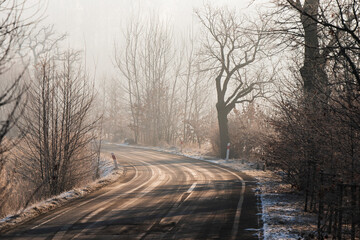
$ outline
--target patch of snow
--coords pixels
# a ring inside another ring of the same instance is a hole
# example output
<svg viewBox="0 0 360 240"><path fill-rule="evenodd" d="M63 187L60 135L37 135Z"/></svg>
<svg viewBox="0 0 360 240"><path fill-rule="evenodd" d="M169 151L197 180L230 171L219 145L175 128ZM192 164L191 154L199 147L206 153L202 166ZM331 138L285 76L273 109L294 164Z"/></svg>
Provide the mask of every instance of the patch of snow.
<svg viewBox="0 0 360 240"><path fill-rule="evenodd" d="M4 222L6 222L10 220L12 218L8 216L9 217L6 217L0 220L0 224Z"/></svg>
<svg viewBox="0 0 360 240"><path fill-rule="evenodd" d="M258 180L258 186L254 189L255 193L260 196L262 207L263 239L268 240L290 239L293 240L303 239L306 234L316 229L316 219L314 215L302 212L304 204L302 196L294 192L290 185L283 182L280 176L271 171L256 170L258 164L253 164L237 160L222 160L212 160L211 162L229 167L253 177Z"/></svg>
<svg viewBox="0 0 360 240"><path fill-rule="evenodd" d="M100 178L102 178L106 177L112 173L115 169L114 162L108 158L101 158L99 163L100 173Z"/></svg>
<svg viewBox="0 0 360 240"><path fill-rule="evenodd" d="M0 232L11 228L15 226L20 223L22 223L42 214L59 207L70 201L78 198L83 197L94 191L99 189L115 181L124 173L124 169L121 168L117 170L114 169L113 161L104 158L100 160L100 178L94 182L86 186L70 190L61 194L37 203L30 206L25 209L18 211L16 214L10 215L0 220Z"/></svg>

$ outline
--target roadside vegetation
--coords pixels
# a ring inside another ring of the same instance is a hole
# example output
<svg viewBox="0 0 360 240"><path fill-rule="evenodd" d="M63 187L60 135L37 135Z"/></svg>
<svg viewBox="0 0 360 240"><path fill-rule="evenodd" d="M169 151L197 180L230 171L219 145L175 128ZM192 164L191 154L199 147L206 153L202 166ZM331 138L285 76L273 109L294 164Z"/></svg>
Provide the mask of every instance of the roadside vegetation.
<svg viewBox="0 0 360 240"><path fill-rule="evenodd" d="M93 181L96 177L97 162L95 145L100 117L94 117L94 103L96 95L93 80L89 75L83 63L82 53L71 49L65 49L59 46L66 36L58 34L54 31L52 26L41 27L41 18L44 10L40 3L30 6L24 1L1 1L0 6L0 13L6 17L1 20L0 36L1 40L1 84L0 107L1 113L0 126L1 130L0 145L0 216L5 216L29 205Z"/></svg>
<svg viewBox="0 0 360 240"><path fill-rule="evenodd" d="M42 26L43 9L40 2L29 8L23 0L0 1L0 12L4 17L0 22L0 217L24 208L30 204L53 196L98 179L101 147L102 140L134 144L171 147L180 151L190 146L197 149L207 147L208 153L224 159L230 142L230 158L254 162L263 168L273 170L304 199L303 211L316 214L317 219L316 238L355 239L360 237L360 151L359 147L360 125L360 26L360 2L355 0L282 0L265 3L255 12L213 6L209 3L194 11L195 25L180 33L172 24L153 13L138 11L122 26L117 27L122 38L114 40L112 59L117 72L115 76L99 77L86 67L86 53L65 47L66 35L56 31L54 26Z"/></svg>

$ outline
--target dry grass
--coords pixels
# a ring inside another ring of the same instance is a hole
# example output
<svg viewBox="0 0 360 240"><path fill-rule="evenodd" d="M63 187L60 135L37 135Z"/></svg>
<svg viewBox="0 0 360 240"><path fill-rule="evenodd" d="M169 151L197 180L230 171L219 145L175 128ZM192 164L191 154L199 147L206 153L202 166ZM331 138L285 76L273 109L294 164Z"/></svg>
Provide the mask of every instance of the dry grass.
<svg viewBox="0 0 360 240"><path fill-rule="evenodd" d="M33 204L27 208L18 210L14 213L14 209L6 209L10 212L13 211L13 213L8 215L4 218L0 220L0 232L8 230L20 224L44 213L48 212L61 206L71 201L85 196L117 180L121 176L124 174L123 169L121 169L112 172L106 176L86 186L80 188L76 188L72 190L65 192L57 196L55 196ZM108 158L105 162L109 162Z"/></svg>

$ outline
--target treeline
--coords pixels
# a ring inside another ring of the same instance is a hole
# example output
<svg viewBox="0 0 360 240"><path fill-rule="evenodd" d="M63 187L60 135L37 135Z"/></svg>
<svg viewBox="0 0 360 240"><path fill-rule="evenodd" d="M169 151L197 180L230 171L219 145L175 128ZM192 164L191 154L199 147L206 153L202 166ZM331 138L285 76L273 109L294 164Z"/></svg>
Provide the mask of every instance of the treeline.
<svg viewBox="0 0 360 240"><path fill-rule="evenodd" d="M197 54L198 44L194 33L175 34L172 26L154 15L147 16L145 13L143 17L133 17L123 30L123 42L119 41L114 48L114 60L118 75L116 79L103 91L103 97L109 104L105 104L104 119L104 125L105 135L111 140L123 140L127 138L136 143L155 145L188 143L200 145L205 142L209 135L205 130L214 122L211 103L213 99L211 95L212 91L206 73L201 71ZM112 90L117 85L117 93ZM114 119L124 119L120 123ZM118 109L113 108L118 104ZM123 95L119 99L119 94Z"/></svg>
<svg viewBox="0 0 360 240"><path fill-rule="evenodd" d="M183 34L176 32L169 23L151 15L141 14L131 20L123 30L124 39L117 44L114 50L114 56L115 64L119 74L103 92L103 99L108 99L104 105L104 127L105 135L108 139L117 141L126 138L131 138L131 142L154 145L165 145L196 144L200 147L204 143L209 141L214 132L218 132L219 139L212 143L217 154L223 157L229 139L228 117L237 105L245 106L260 97L266 98L269 92L269 84L273 81L275 66L271 65L271 61L265 52L271 53L272 44L265 44L270 39L266 33L269 20L258 15L256 17L240 16L235 10L227 8L218 8L208 5L204 5L203 9L195 11L200 29L192 30ZM267 61L271 66L266 66ZM121 93L121 98L116 92Z"/></svg>
<svg viewBox="0 0 360 240"><path fill-rule="evenodd" d="M27 204L29 198L33 201L59 193L98 176L99 139L104 138L113 141L125 141L153 145L203 144L210 141L217 156L225 157L227 143L231 143L231 157L256 161L262 160L264 165L282 171L285 180L304 193L306 211L318 213L318 238L322 239L326 232L339 239L354 239L360 235L360 162L359 157L360 111L360 55L359 2L354 0L335 1L315 0L296 1L283 0L275 2L261 14L248 16L235 10L207 5L195 12L200 29L180 34L170 24L153 15L139 14L131 19L122 30L122 38L115 43L113 57L116 76L102 77L97 98L94 84L83 63L81 53L59 47L65 36L56 34L51 27L39 28L35 20L20 21L24 2L4 1L0 4L0 12L8 16L0 21L0 78L2 82L0 96L0 168L1 172L0 205L3 214L9 208L16 209ZM23 64L13 64L20 59Z"/></svg>

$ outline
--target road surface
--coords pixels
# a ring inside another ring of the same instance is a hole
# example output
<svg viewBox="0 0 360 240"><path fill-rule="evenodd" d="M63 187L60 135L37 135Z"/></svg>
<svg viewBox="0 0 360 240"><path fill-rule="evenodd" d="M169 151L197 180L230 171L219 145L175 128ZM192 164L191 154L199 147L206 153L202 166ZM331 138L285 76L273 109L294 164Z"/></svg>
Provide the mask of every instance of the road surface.
<svg viewBox="0 0 360 240"><path fill-rule="evenodd" d="M259 228L257 202L252 189L256 186L255 180L241 173L210 163L169 154L114 145L106 145L103 150L108 153L114 152L120 164L124 169L124 176L114 183L81 199L76 200L64 206L36 218L0 235L0 239L242 239L258 239Z"/></svg>

